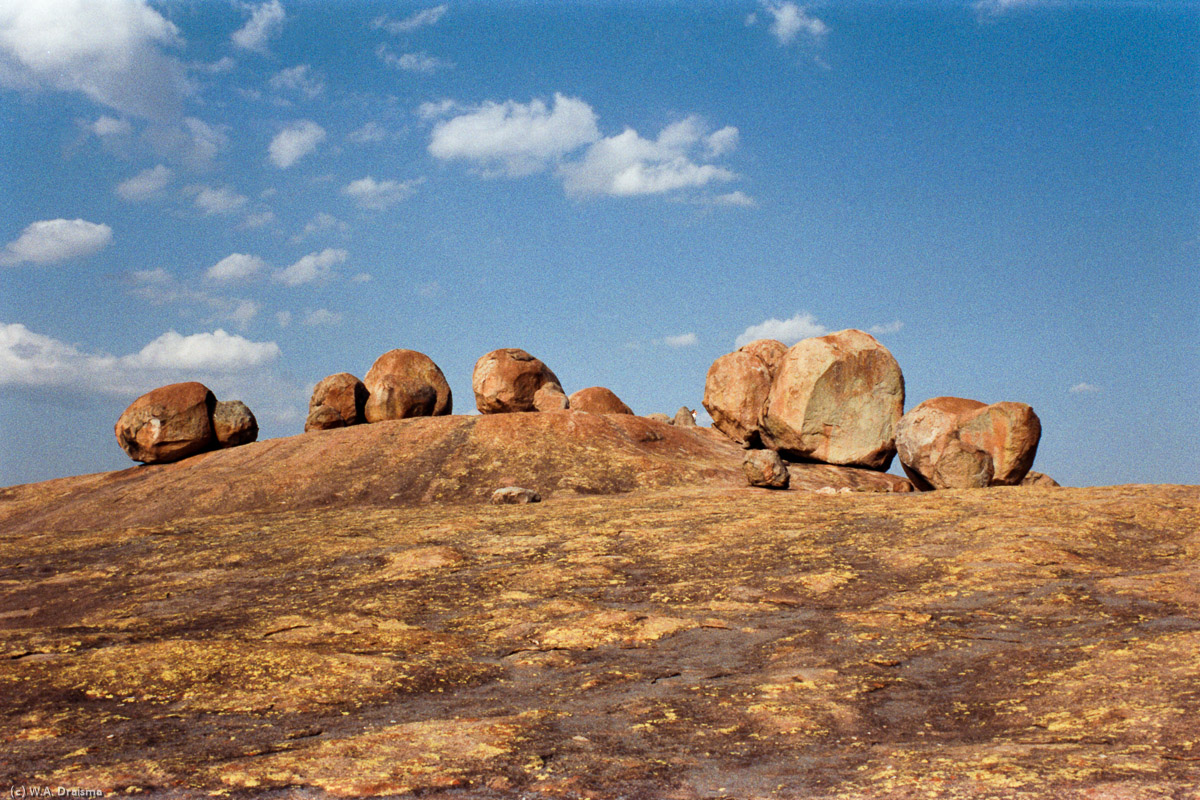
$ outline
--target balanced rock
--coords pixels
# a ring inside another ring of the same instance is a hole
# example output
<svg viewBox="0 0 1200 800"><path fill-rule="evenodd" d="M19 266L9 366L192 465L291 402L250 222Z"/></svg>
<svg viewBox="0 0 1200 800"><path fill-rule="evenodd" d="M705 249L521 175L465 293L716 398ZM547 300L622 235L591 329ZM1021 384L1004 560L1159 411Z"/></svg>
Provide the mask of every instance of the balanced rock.
<svg viewBox="0 0 1200 800"><path fill-rule="evenodd" d="M1020 484L1032 466L1041 432L1040 421L1027 404L1004 402L988 405L975 400L953 397L937 397L923 402L904 415L897 429L896 441L903 469L918 489L978 488L988 486Z"/></svg>
<svg viewBox="0 0 1200 800"><path fill-rule="evenodd" d="M549 382L541 386L534 394L534 407L536 411L543 412L566 410L569 406L569 399L559 384L555 382Z"/></svg>
<svg viewBox="0 0 1200 800"><path fill-rule="evenodd" d="M597 386L582 389L570 395L569 400L569 405L572 410L598 414L633 414L632 410L612 391L604 387Z"/></svg>
<svg viewBox="0 0 1200 800"><path fill-rule="evenodd" d="M896 451L895 434L904 406L904 382L901 369L889 350L865 332L851 329L801 341L788 350L771 385L762 419L764 443L788 455L838 465L859 466L886 471Z"/></svg>
<svg viewBox="0 0 1200 800"><path fill-rule="evenodd" d="M487 414L534 411L538 410L535 400L538 390L547 384L553 384L557 387L558 393L562 393L561 384L556 375L541 361L523 350L516 348L505 348L488 352L476 362L472 377L472 386L478 411L483 414ZM554 392L550 390L543 394L543 405L547 405L549 401Z"/></svg>
<svg viewBox="0 0 1200 800"><path fill-rule="evenodd" d="M780 341L772 339L760 339L748 343L739 348L738 352L744 352L759 358L767 367L773 379L776 374L788 350L787 345Z"/></svg>
<svg viewBox="0 0 1200 800"><path fill-rule="evenodd" d="M769 488L786 489L789 484L790 476L787 466L777 452L770 450L751 450L746 453L743 462L743 471L750 486Z"/></svg>
<svg viewBox="0 0 1200 800"><path fill-rule="evenodd" d="M159 387L138 398L121 415L115 426L115 433L121 447L133 460L149 464L171 462L211 449L216 443L212 423L212 412L216 402L214 395L206 386L196 382L186 382Z"/></svg>
<svg viewBox="0 0 1200 800"><path fill-rule="evenodd" d="M305 424L305 431L348 426L366 422L364 407L368 397L368 392L363 382L350 373L343 372L328 376L315 385L309 405L309 416ZM332 414L328 412L316 413L323 406L328 408Z"/></svg>
<svg viewBox="0 0 1200 800"><path fill-rule="evenodd" d="M220 401L215 404L212 414L213 431L220 448L234 447L254 442L258 434L258 427L256 419L250 409L241 401Z"/></svg>
<svg viewBox="0 0 1200 800"><path fill-rule="evenodd" d="M684 406L677 411L673 419L673 424L680 427L697 427L695 419L695 411Z"/></svg>
<svg viewBox="0 0 1200 800"><path fill-rule="evenodd" d="M541 497L538 492L524 487L510 486L495 490L491 496L490 503L495 504L521 504L536 503L541 501Z"/></svg>
<svg viewBox="0 0 1200 800"><path fill-rule="evenodd" d="M393 349L380 356L371 367L364 380L368 396L363 408L366 421L370 423L424 416L443 416L452 412L452 394L448 383L439 367L426 354L406 349Z"/></svg>
<svg viewBox="0 0 1200 800"><path fill-rule="evenodd" d="M740 350L717 358L707 371L702 404L712 418L714 427L734 441L748 447L756 447L761 439L763 410L772 386L772 374L768 366L762 359L750 352Z"/></svg>
<svg viewBox="0 0 1200 800"><path fill-rule="evenodd" d="M1025 486L1032 486L1046 488L1061 488L1061 484L1050 476L1043 473L1030 470L1022 480L1020 485Z"/></svg>

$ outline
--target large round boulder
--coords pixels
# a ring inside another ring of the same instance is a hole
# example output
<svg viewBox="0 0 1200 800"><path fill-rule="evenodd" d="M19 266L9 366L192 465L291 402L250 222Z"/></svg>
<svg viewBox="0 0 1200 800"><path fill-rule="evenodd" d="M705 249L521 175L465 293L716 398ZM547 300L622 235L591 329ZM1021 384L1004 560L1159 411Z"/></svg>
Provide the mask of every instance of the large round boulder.
<svg viewBox="0 0 1200 800"><path fill-rule="evenodd" d="M717 358L707 371L702 404L713 420L713 426L735 442L750 447L759 447L762 427L762 414L772 383L772 375L767 363L751 352L740 350Z"/></svg>
<svg viewBox="0 0 1200 800"><path fill-rule="evenodd" d="M1022 403L1004 402L987 405L979 401L954 397L936 397L921 403L903 416L898 427L896 440L900 459L905 472L920 490L978 487L1020 484L1032 466L1041 432L1040 421L1030 406Z"/></svg>
<svg viewBox="0 0 1200 800"><path fill-rule="evenodd" d="M604 387L595 386L579 390L569 396L569 407L573 410L596 414L633 414L632 410L612 391Z"/></svg>
<svg viewBox="0 0 1200 800"><path fill-rule="evenodd" d="M764 443L794 459L809 459L832 464L886 470L896 452L895 431L903 412L904 382L901 369L889 350L865 332L852 329L803 340L790 348L780 365L768 395L762 422Z"/></svg>
<svg viewBox="0 0 1200 800"><path fill-rule="evenodd" d="M538 411L538 399L544 408L554 392L550 390L537 397L539 390L548 384L553 384L558 393L562 393L561 383L553 372L541 361L523 350L516 348L505 348L488 352L476 362L472 377L472 386L478 411L485 414Z"/></svg>
<svg viewBox="0 0 1200 800"><path fill-rule="evenodd" d="M218 447L223 448L233 447L255 442L259 431L256 418L244 402L236 401L219 401L215 404L212 414L212 424Z"/></svg>
<svg viewBox="0 0 1200 800"><path fill-rule="evenodd" d="M789 348L783 342L772 339L759 339L748 343L739 348L739 352L744 352L759 358L767 367L773 379L777 373L779 367Z"/></svg>
<svg viewBox="0 0 1200 800"><path fill-rule="evenodd" d="M366 421L364 409L368 396L368 392L363 382L350 373L343 372L327 376L315 385L309 404L309 414L305 424L305 431L326 429L334 427L343 427L362 423ZM323 406L326 410L321 412Z"/></svg>
<svg viewBox="0 0 1200 800"><path fill-rule="evenodd" d="M120 446L133 460L149 464L172 462L213 448L216 444L212 423L212 413L216 404L215 395L205 386L197 382L186 382L159 387L139 397L122 413L115 426L115 433Z"/></svg>
<svg viewBox="0 0 1200 800"><path fill-rule="evenodd" d="M368 395L364 408L365 419L369 423L422 416L438 416L450 414L452 410L452 397L450 388L440 368L427 356L420 352L403 349L394 349L380 356L371 367L364 380Z"/></svg>

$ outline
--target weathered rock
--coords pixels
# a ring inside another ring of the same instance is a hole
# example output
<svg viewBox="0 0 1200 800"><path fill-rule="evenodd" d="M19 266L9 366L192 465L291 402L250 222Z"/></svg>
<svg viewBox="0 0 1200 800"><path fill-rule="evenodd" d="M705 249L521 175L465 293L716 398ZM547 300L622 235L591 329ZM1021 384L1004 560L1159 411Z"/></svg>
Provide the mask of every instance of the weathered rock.
<svg viewBox="0 0 1200 800"><path fill-rule="evenodd" d="M667 414L660 412L653 412L645 416L646 419L671 425L674 425L674 420Z"/></svg>
<svg viewBox="0 0 1200 800"><path fill-rule="evenodd" d="M572 410L598 414L633 414L632 410L612 391L604 387L597 386L582 389L570 395L569 406Z"/></svg>
<svg viewBox="0 0 1200 800"><path fill-rule="evenodd" d="M534 394L534 409L540 412L559 411L569 409L569 400L559 384L551 382L542 385Z"/></svg>
<svg viewBox="0 0 1200 800"><path fill-rule="evenodd" d="M542 362L525 351L517 348L505 348L488 352L477 361L473 371L472 384L477 409L484 414L536 411L535 396L544 385L550 383L557 384L561 393L561 383L552 371Z"/></svg>
<svg viewBox="0 0 1200 800"><path fill-rule="evenodd" d="M368 392L363 382L350 373L343 372L326 377L315 385L309 405L309 418L316 421L312 428L306 420L305 430L332 428L358 424L366 422L364 407L368 397ZM335 424L327 412L313 417L319 406L326 406L338 415L342 424Z"/></svg>
<svg viewBox="0 0 1200 800"><path fill-rule="evenodd" d="M782 342L772 339L759 339L751 342L739 348L738 352L744 352L759 358L767 367L772 379L777 373L779 367L789 348Z"/></svg>
<svg viewBox="0 0 1200 800"><path fill-rule="evenodd" d="M215 404L212 417L213 430L219 447L224 448L239 446L253 442L257 439L258 431L257 421L250 409L241 401L220 401Z"/></svg>
<svg viewBox="0 0 1200 800"><path fill-rule="evenodd" d="M673 419L673 423L677 426L682 427L697 427L695 419L695 411L684 406L677 411Z"/></svg>
<svg viewBox="0 0 1200 800"><path fill-rule="evenodd" d="M452 412L452 396L450 388L440 368L425 354L413 350L392 349L378 358L367 373L364 384L369 395L364 406L365 419L370 423L424 416L443 416Z"/></svg>
<svg viewBox="0 0 1200 800"><path fill-rule="evenodd" d="M491 496L490 502L497 505L504 504L527 504L540 502L542 498L536 491L524 487L511 486L496 489Z"/></svg>
<svg viewBox="0 0 1200 800"><path fill-rule="evenodd" d="M707 372L702 404L712 418L714 427L734 441L747 446L757 446L761 437L764 408L772 386L772 374L766 363L752 352L736 351L717 358Z"/></svg>
<svg viewBox="0 0 1200 800"><path fill-rule="evenodd" d="M1048 475L1030 470L1022 480L1020 485L1025 486L1032 486L1048 488L1061 488L1061 484Z"/></svg>
<svg viewBox="0 0 1200 800"><path fill-rule="evenodd" d="M1024 404L1006 402L987 405L975 400L953 397L937 397L923 402L905 414L897 428L897 446L904 471L920 490L978 487L1019 484L1032 465L1040 435L1040 422L1030 407Z"/></svg>
<svg viewBox="0 0 1200 800"><path fill-rule="evenodd" d="M304 428L305 432L317 430L325 430L346 427L347 423L343 417L335 408L325 405L320 405L311 410L306 420Z"/></svg>
<svg viewBox="0 0 1200 800"><path fill-rule="evenodd" d="M133 460L150 464L172 462L213 448L216 443L212 423L212 411L217 402L211 391L201 383L187 382L159 387L138 398L123 412L115 426L115 433L121 447Z"/></svg>
<svg viewBox="0 0 1200 800"><path fill-rule="evenodd" d="M853 465L886 471L895 453L895 432L904 408L904 381L900 367L890 352L867 333L852 329L804 340L789 349L772 384L763 415L764 442L790 456L841 465Z"/></svg>
<svg viewBox="0 0 1200 800"><path fill-rule="evenodd" d="M743 471L748 483L752 486L768 488L787 489L789 482L789 472L787 466L777 452L772 450L749 450L743 460Z"/></svg>

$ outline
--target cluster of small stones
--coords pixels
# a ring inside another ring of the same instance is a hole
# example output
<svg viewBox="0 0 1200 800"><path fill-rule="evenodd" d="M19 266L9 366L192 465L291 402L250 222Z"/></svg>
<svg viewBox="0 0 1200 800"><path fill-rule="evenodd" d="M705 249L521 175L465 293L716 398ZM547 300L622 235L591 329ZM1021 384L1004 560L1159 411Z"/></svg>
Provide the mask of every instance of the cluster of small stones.
<svg viewBox="0 0 1200 800"><path fill-rule="evenodd" d="M199 382L186 382L159 387L138 398L122 413L115 426L115 434L122 449L135 461L151 464L171 462L206 451L237 446L255 441L258 433L257 421L248 407L241 401L217 401L212 391Z"/></svg>
<svg viewBox="0 0 1200 800"><path fill-rule="evenodd" d="M917 489L926 490L1022 484L1035 458L1041 431L1040 421L1029 405L1014 402L986 403L954 397L933 397L904 414L905 388L901 368L889 350L865 332L851 329L803 340L790 348L775 340L757 340L715 360L707 374L703 404L718 430L751 451L743 465L749 484L780 489L787 482L777 474L785 458L886 471L898 452L903 469ZM775 458L756 455L759 450L776 451ZM1039 485L1057 485L1045 475Z"/></svg>

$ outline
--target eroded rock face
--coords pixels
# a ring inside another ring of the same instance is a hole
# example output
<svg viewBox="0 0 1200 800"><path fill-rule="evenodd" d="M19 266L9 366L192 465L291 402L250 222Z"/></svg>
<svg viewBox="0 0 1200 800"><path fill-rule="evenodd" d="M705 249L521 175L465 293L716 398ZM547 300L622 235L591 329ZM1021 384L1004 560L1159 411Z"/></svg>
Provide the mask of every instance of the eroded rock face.
<svg viewBox="0 0 1200 800"><path fill-rule="evenodd" d="M633 414L632 410L612 391L604 387L597 386L582 389L570 395L569 400L570 408L577 411L599 414Z"/></svg>
<svg viewBox="0 0 1200 800"><path fill-rule="evenodd" d="M241 401L220 401L215 404L212 417L213 430L219 447L224 448L239 446L253 442L257 439L258 431L257 421L250 409Z"/></svg>
<svg viewBox="0 0 1200 800"><path fill-rule="evenodd" d="M937 397L923 402L903 416L897 430L897 445L902 465L912 481L920 489L978 488L987 486L1020 484L1033 462L1040 437L1040 421L1028 405L1009 402L986 405L978 401L954 397Z"/></svg>
<svg viewBox="0 0 1200 800"><path fill-rule="evenodd" d="M328 376L320 381L314 388L309 405L309 417L305 425L305 430L322 429L360 424L366 421L364 407L368 397L368 392L362 381L352 374L344 372ZM322 406L327 407L336 415L336 419L327 412L315 413Z"/></svg>
<svg viewBox="0 0 1200 800"><path fill-rule="evenodd" d="M717 358L707 372L702 404L713 419L713 426L734 441L747 446L756 446L761 436L763 411L772 385L772 374L767 364L762 359L750 352L739 350Z"/></svg>
<svg viewBox="0 0 1200 800"><path fill-rule="evenodd" d="M197 382L186 382L159 387L138 398L123 412L115 426L115 433L120 446L133 460L149 464L171 462L211 449L216 443L212 423L212 412L216 404L215 395L205 386Z"/></svg>
<svg viewBox="0 0 1200 800"><path fill-rule="evenodd" d="M537 411L535 397L540 389L547 384L555 384L562 394L561 384L556 375L541 361L523 350L516 348L504 348L488 352L477 361L473 371L472 384L477 409L483 414ZM554 394L549 391L543 394L543 406L548 404L547 394Z"/></svg>
<svg viewBox="0 0 1200 800"><path fill-rule="evenodd" d="M746 453L743 462L743 471L749 485L757 487L783 489L787 489L789 482L789 472L787 466L776 451L770 450L751 450Z"/></svg>
<svg viewBox="0 0 1200 800"><path fill-rule="evenodd" d="M443 416L452 412L452 397L450 388L440 368L426 354L406 349L394 349L380 356L371 367L363 382L368 393L363 409L368 423L425 416Z"/></svg>
<svg viewBox="0 0 1200 800"><path fill-rule="evenodd" d="M764 443L786 455L833 464L887 470L896 451L895 436L904 405L904 380L899 366L889 350L867 333L852 329L801 341L789 349L770 388L762 420Z"/></svg>

